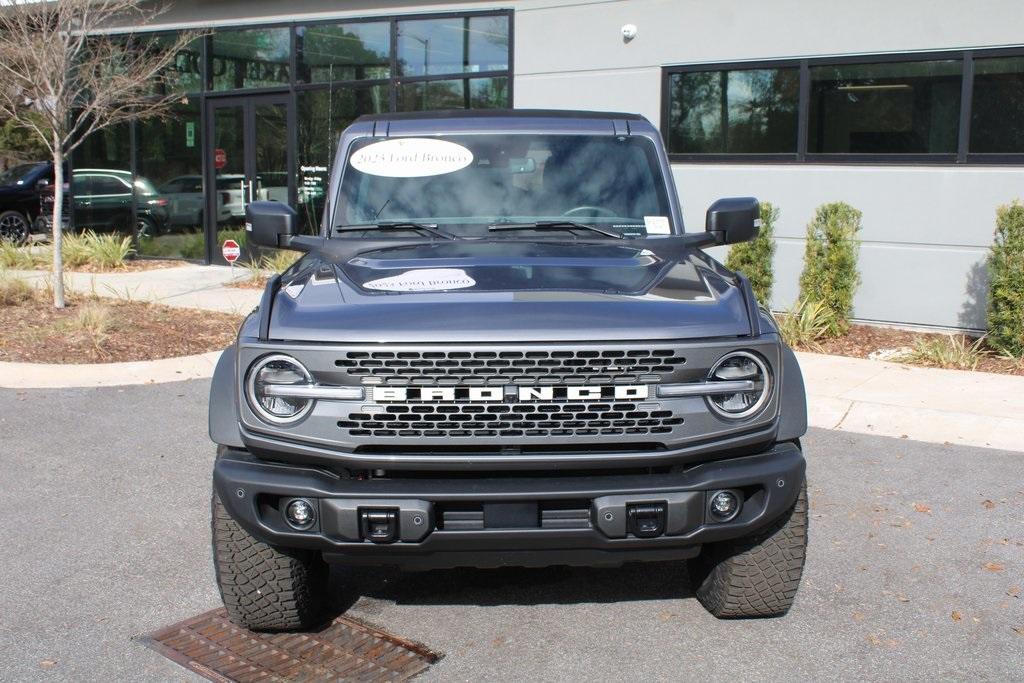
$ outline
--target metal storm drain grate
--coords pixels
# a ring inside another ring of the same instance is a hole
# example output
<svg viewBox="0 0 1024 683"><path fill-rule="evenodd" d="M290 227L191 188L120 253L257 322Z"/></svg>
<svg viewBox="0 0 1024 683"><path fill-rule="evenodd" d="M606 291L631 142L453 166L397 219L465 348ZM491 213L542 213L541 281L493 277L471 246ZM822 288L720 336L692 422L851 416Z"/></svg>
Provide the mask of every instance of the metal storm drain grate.
<svg viewBox="0 0 1024 683"><path fill-rule="evenodd" d="M325 681L348 680L373 681L405 681L426 670L440 656L421 646L344 616L337 617L328 627L316 632L292 633L255 633L232 624L223 609L217 609L162 629L145 637L143 642L173 661L212 681Z"/></svg>

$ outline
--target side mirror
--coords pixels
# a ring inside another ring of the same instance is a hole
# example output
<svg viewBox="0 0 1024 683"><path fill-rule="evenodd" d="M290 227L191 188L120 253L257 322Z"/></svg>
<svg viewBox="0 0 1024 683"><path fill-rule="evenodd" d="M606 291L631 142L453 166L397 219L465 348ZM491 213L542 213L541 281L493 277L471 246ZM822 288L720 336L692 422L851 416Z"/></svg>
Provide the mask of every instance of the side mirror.
<svg viewBox="0 0 1024 683"><path fill-rule="evenodd" d="M759 203L757 199L752 197L722 198L713 203L706 212L706 232L713 237L715 245L722 245L738 243L752 240L758 235L761 223Z"/></svg>
<svg viewBox="0 0 1024 683"><path fill-rule="evenodd" d="M36 188L41 190L49 187L51 183L47 178L41 178L36 183Z"/></svg>
<svg viewBox="0 0 1024 683"><path fill-rule="evenodd" d="M249 241L257 245L274 248L289 248L291 238L295 235L298 219L296 211L289 206L280 202L272 201L256 201L250 203L246 208L246 223L245 227Z"/></svg>

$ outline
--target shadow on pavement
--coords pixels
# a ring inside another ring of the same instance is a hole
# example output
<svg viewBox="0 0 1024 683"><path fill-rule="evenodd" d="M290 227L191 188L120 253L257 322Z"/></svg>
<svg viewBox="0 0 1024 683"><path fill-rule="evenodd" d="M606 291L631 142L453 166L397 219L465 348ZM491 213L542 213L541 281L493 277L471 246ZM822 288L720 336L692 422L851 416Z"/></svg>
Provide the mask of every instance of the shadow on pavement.
<svg viewBox="0 0 1024 683"><path fill-rule="evenodd" d="M392 602L399 605L475 605L479 606L565 604L674 599L692 597L685 561L624 564L620 567L598 568L560 566L541 568L459 569L410 572L380 568L332 567L330 581L337 610L347 610L361 597Z"/></svg>

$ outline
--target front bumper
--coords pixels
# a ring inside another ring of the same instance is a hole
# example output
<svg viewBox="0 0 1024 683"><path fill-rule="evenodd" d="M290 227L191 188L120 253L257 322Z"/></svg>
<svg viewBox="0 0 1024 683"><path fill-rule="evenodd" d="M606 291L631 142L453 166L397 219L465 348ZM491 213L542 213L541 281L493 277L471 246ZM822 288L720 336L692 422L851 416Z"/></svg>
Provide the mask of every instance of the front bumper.
<svg viewBox="0 0 1024 683"><path fill-rule="evenodd" d="M540 566L558 564L618 564L625 561L675 559L698 555L701 544L746 536L781 516L795 501L804 477L805 461L797 445L784 442L756 455L714 461L668 473L618 476L550 476L446 478L343 479L319 469L260 461L243 451L226 450L215 463L214 485L227 510L248 532L271 545L319 550L327 560L349 564L395 565L420 568L467 566ZM625 521L630 507L655 504L665 509L663 533L644 539L628 531ZM394 512L396 534L393 542L377 543L367 540L360 521L366 512ZM707 511L709 495L718 490L733 490L744 502L736 518L717 523ZM302 532L289 527L281 513L293 498L307 499L316 509L316 524Z"/></svg>

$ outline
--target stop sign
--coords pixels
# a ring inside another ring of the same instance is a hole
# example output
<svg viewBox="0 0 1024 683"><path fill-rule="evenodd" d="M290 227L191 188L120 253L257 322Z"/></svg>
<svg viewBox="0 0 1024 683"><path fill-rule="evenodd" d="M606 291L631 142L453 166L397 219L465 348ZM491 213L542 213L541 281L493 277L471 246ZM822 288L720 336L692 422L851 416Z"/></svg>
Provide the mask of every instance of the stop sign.
<svg viewBox="0 0 1024 683"><path fill-rule="evenodd" d="M235 240L229 239L224 241L222 248L222 254L224 259L229 263L234 263L240 256L241 251L238 243Z"/></svg>
<svg viewBox="0 0 1024 683"><path fill-rule="evenodd" d="M227 155L225 150L221 148L214 149L214 166L216 170L221 170L226 166L227 162Z"/></svg>

